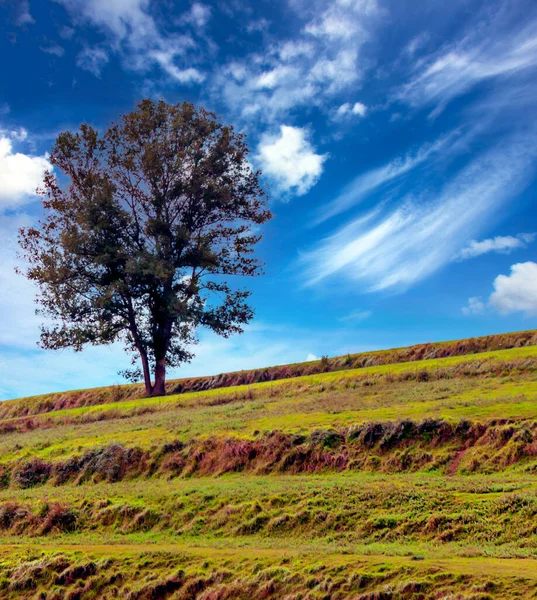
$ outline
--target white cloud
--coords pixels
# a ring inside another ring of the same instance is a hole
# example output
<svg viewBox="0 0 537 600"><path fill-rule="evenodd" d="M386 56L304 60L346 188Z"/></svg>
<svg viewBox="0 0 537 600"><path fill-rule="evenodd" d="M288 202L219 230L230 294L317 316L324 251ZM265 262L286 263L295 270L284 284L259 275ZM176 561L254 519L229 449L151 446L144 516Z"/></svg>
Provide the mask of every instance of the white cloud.
<svg viewBox="0 0 537 600"><path fill-rule="evenodd" d="M77 65L78 67L91 73L97 77L100 77L103 68L105 67L109 60L108 55L104 49L100 48L86 48L80 52L77 57Z"/></svg>
<svg viewBox="0 0 537 600"><path fill-rule="evenodd" d="M528 315L537 315L537 266L535 262L528 261L524 263L518 263L511 266L511 271L509 275L498 274L493 283L494 290L485 304L480 297L469 298L468 306L461 310L466 316L482 314L488 308L493 309L504 315L516 312L522 312Z"/></svg>
<svg viewBox="0 0 537 600"><path fill-rule="evenodd" d="M48 155L38 156L14 151L14 143L21 142L26 139L27 133L24 129L19 129L8 132L0 130L0 211L22 205L27 202L35 195L37 187L41 184L44 171L52 169L48 159Z"/></svg>
<svg viewBox="0 0 537 600"><path fill-rule="evenodd" d="M486 307L485 303L482 301L481 297L471 297L468 301L468 306L461 308L462 311L465 316L477 315L483 313Z"/></svg>
<svg viewBox="0 0 537 600"><path fill-rule="evenodd" d="M125 66L131 69L144 72L150 70L156 63L171 79L183 84L197 83L203 79L203 75L191 64L199 59L199 49L193 39L187 34L166 35L161 32L150 12L150 0L56 0L68 10L75 23L88 22L101 29L108 34L110 42L109 52L98 49L93 55L90 50L86 50L80 65L98 76L107 59L110 52L121 52L125 60ZM196 2L182 20L200 28L210 17L210 8Z"/></svg>
<svg viewBox="0 0 537 600"><path fill-rule="evenodd" d="M190 11L183 17L182 21L191 24L197 28L201 29L206 26L209 21L211 17L211 7L204 4L198 2L194 2L191 7Z"/></svg>
<svg viewBox="0 0 537 600"><path fill-rule="evenodd" d="M353 322L360 322L364 320L369 319L373 314L371 310L358 310L350 313L340 318L339 321L352 323Z"/></svg>
<svg viewBox="0 0 537 600"><path fill-rule="evenodd" d="M337 110L335 116L336 120L350 116L356 116L364 117L367 112L367 108L362 102L357 102L353 104L349 103L345 103L340 106Z"/></svg>
<svg viewBox="0 0 537 600"><path fill-rule="evenodd" d="M254 116L263 121L278 121L293 109L302 106L317 106L325 109L331 100L341 91L358 88L365 68L365 62L361 60L361 51L378 19L377 1L359 2L340 0L329 3L322 9L299 11L298 18L303 20L304 26L294 39L280 40L242 59L230 61L220 71L213 84L212 91L214 97L225 102L237 116L250 119ZM356 107L357 115L363 110L358 102ZM312 18L303 15L313 13Z"/></svg>
<svg viewBox="0 0 537 600"><path fill-rule="evenodd" d="M335 199L320 207L314 223L318 224L359 204L368 194L401 177L421 165L434 156L438 156L442 153L444 160L447 154L446 150L449 144L457 135L451 134L443 137L431 144L425 144L415 152L393 160L386 164L358 176L349 184L344 187L342 191Z"/></svg>
<svg viewBox="0 0 537 600"><path fill-rule="evenodd" d="M120 41L127 38L132 38L132 43L142 44L144 38L149 37L154 38L159 36L153 19L148 12L150 1L146 0L56 0L68 10L75 21L86 20L110 32Z"/></svg>
<svg viewBox="0 0 537 600"><path fill-rule="evenodd" d="M191 67L184 68L182 69L176 66L175 61L176 53L173 51L162 51L154 51L151 55L165 72L175 80L182 84L199 83L203 81L205 77L198 69Z"/></svg>
<svg viewBox="0 0 537 600"><path fill-rule="evenodd" d="M353 105L352 110L352 114L354 115L365 116L366 112L367 112L367 108L364 104L360 102L357 102Z"/></svg>
<svg viewBox="0 0 537 600"><path fill-rule="evenodd" d="M75 33L75 29L71 27L67 26L62 26L59 31L60 36L64 39L68 40L72 39Z"/></svg>
<svg viewBox="0 0 537 600"><path fill-rule="evenodd" d="M523 312L529 315L537 315L537 264L533 262L526 262L511 265L511 275L499 275L493 283L494 291L491 295L488 303L502 314L506 314L514 312Z"/></svg>
<svg viewBox="0 0 537 600"><path fill-rule="evenodd" d="M315 361L319 360L319 356L318 358L315 354L309 353L306 358L306 361L310 362L311 361Z"/></svg>
<svg viewBox="0 0 537 600"><path fill-rule="evenodd" d="M15 21L16 25L22 27L36 23L35 20L31 14L30 9L29 0L18 0L17 13Z"/></svg>
<svg viewBox="0 0 537 600"><path fill-rule="evenodd" d="M62 57L64 54L64 48L59 45L55 43L54 43L47 45L43 46L42 45L40 49L44 52L48 54L54 55L58 57Z"/></svg>
<svg viewBox="0 0 537 600"><path fill-rule="evenodd" d="M430 38L430 34L425 31L416 36L409 42L404 51L406 54L412 57L416 54L416 52L422 48L426 45Z"/></svg>
<svg viewBox="0 0 537 600"><path fill-rule="evenodd" d="M317 283L330 276L337 275L361 283L367 291L392 289L401 291L430 275L449 262L465 240L474 236L487 225L488 219L504 204L521 190L528 181L533 170L536 151L532 131L503 140L498 146L476 157L470 164L453 176L444 188L416 190L412 195L395 198L399 205L390 211L388 203L354 219L318 244L316 248L300 257L308 284Z"/></svg>
<svg viewBox="0 0 537 600"><path fill-rule="evenodd" d="M265 18L261 18L251 21L249 21L246 27L247 32L250 33L257 32L264 33L268 30L270 26L270 22Z"/></svg>
<svg viewBox="0 0 537 600"><path fill-rule="evenodd" d="M316 153L308 138L308 133L306 129L284 125L280 127L280 134L274 136L265 134L260 141L256 158L259 163L264 174L274 181L279 192L300 195L307 193L317 182L323 172L323 164L328 155L321 155Z"/></svg>
<svg viewBox="0 0 537 600"><path fill-rule="evenodd" d="M489 13L482 22L477 21L472 27L472 32L458 42L443 48L438 52L418 62L413 77L397 94L397 98L414 106L437 105L431 116L439 114L453 99L468 92L479 83L505 76L511 76L527 69L534 69L537 65L537 22L528 16L524 27L517 30L505 30L506 17L505 10L500 10L492 20Z"/></svg>
<svg viewBox="0 0 537 600"><path fill-rule="evenodd" d="M499 236L481 241L473 240L455 256L455 259L463 260L476 257L489 252L508 253L515 249L526 247L527 244L533 242L537 234L532 233L530 234L520 234L516 236Z"/></svg>

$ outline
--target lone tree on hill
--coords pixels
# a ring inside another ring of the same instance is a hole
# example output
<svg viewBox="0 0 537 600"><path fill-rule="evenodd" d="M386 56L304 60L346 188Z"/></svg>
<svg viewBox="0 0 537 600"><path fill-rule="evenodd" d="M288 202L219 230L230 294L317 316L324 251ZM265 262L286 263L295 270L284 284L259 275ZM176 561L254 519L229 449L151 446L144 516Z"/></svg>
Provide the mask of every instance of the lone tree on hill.
<svg viewBox="0 0 537 600"><path fill-rule="evenodd" d="M261 236L256 232L257 226L272 218L259 179L260 173L251 169L244 135L221 123L214 114L188 103L174 105L143 99L132 113L123 116L102 135L85 123L77 133L65 132L58 136L49 160L69 181L63 186L52 172L45 173L42 192L45 218L35 227L20 230L20 244L29 266L24 274L39 285L38 311L53 324L42 326L40 346L49 349L73 348L79 352L85 344L101 345L123 340L135 366L139 358L142 366L123 373L132 380L144 378L146 395L165 395L166 367L174 367L193 358L191 351L199 325L225 337L238 333L254 314L247 301L251 292L231 288L226 276L253 276L261 274L261 263L252 253Z"/></svg>

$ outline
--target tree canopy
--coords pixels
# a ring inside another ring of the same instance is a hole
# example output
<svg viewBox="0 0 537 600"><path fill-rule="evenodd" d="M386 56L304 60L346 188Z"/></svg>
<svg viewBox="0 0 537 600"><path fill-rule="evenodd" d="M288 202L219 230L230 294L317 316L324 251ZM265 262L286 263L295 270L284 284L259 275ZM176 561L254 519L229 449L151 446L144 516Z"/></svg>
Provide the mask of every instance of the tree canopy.
<svg viewBox="0 0 537 600"><path fill-rule="evenodd" d="M245 136L219 121L215 114L188 103L171 105L163 101L142 100L133 112L123 116L102 134L86 123L78 131L60 133L49 158L56 171L45 174L42 192L44 216L37 226L20 230L22 253L29 265L24 274L39 285L38 310L45 318L39 342L43 348L81 350L86 344L101 345L123 339L127 351L133 352L133 369L124 373L133 379L144 378L147 395L164 395L166 370L191 359L198 327L205 327L224 337L241 332L254 313L248 302L250 291L233 287L229 277L260 275L263 266L253 252L261 237L258 227L271 218L266 195L259 182L260 172L251 168Z"/></svg>

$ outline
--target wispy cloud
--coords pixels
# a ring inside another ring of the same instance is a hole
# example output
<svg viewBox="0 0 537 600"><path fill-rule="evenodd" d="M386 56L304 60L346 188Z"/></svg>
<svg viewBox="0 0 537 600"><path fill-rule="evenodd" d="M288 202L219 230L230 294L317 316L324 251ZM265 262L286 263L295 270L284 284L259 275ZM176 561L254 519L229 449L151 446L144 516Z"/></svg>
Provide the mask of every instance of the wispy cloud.
<svg viewBox="0 0 537 600"><path fill-rule="evenodd" d="M29 0L18 0L17 11L15 22L17 26L22 27L34 24L35 20L31 14L30 9Z"/></svg>
<svg viewBox="0 0 537 600"><path fill-rule="evenodd" d="M522 248L526 247L529 243L533 242L537 234L533 233L525 233L514 236L498 236L480 241L472 240L468 245L455 255L454 260L464 260L476 257L491 252L503 253L507 254L516 249Z"/></svg>
<svg viewBox="0 0 537 600"><path fill-rule="evenodd" d="M530 69L535 69L537 65L537 17L534 11L528 11L523 26L512 26L508 17L508 4L498 11L493 20L488 13L481 21L473 22L471 32L457 42L444 47L429 57L421 58L411 79L397 93L397 98L414 106L435 105L430 116L437 116L455 98L467 93L478 84L501 77L511 76Z"/></svg>
<svg viewBox="0 0 537 600"><path fill-rule="evenodd" d="M90 48L88 47L80 52L77 57L77 65L78 67L91 73L97 77L100 77L103 69L109 61L108 53L102 48Z"/></svg>
<svg viewBox="0 0 537 600"><path fill-rule="evenodd" d="M181 33L166 34L160 29L150 11L150 0L124 0L120 2L101 0L55 0L68 10L75 24L88 23L102 30L107 36L109 46L108 51L98 49L99 54L91 54L91 50L86 50L85 60L79 60L79 65L99 76L101 68L110 53L122 53L126 67L138 71L145 72L157 65L173 80L182 84L197 83L204 79L204 75L194 64L199 62L200 56L198 45L191 35L191 31L202 30L209 19L211 12L208 7L200 3L194 3L189 11L184 14L182 21L185 31Z"/></svg>
<svg viewBox="0 0 537 600"><path fill-rule="evenodd" d="M357 323L369 319L373 314L371 310L357 310L350 313L339 318L339 322L350 323Z"/></svg>
<svg viewBox="0 0 537 600"><path fill-rule="evenodd" d="M395 181L426 162L446 149L457 135L455 132L441 138L433 143L426 143L415 151L391 161L382 166L371 170L358 176L343 188L341 192L336 198L319 208L314 223L319 224L349 209L356 206L375 190L380 189L387 184Z"/></svg>
<svg viewBox="0 0 537 600"><path fill-rule="evenodd" d="M58 56L56 57L61 57L64 55L65 51L63 47L58 44L54 43L53 43L42 46L40 49L44 52L48 54Z"/></svg>
<svg viewBox="0 0 537 600"><path fill-rule="evenodd" d="M207 5L198 2L194 2L188 12L179 19L179 23L184 23L189 24L198 29L203 29L210 20L212 12L211 7Z"/></svg>
<svg viewBox="0 0 537 600"><path fill-rule="evenodd" d="M398 198L398 207L391 210L382 206L350 222L300 258L305 270L307 283L311 285L335 275L356 281L369 291L392 289L396 291L403 290L430 275L450 261L460 247L484 228L497 209L520 191L530 178L536 153L533 133L512 135L496 147L478 156L462 170L443 188L415 193L413 197Z"/></svg>
<svg viewBox="0 0 537 600"><path fill-rule="evenodd" d="M506 19L504 9L490 21L483 19L462 39L432 55L417 58L421 43L406 54L416 57L416 65L412 78L398 93L399 99L413 106L432 106L435 116L456 97L466 93L482 81L502 78L503 85L494 86L465 105L457 129L433 142L375 169L359 175L332 200L318 210L315 224L319 224L352 208L356 211L345 224L302 257L307 283L313 284L335 275L356 281L365 291L384 290L401 291L429 276L454 258L467 258L491 251L506 251L529 242L529 238L499 239L469 242L489 225L500 207L517 195L535 171L535 130L528 122L527 116L535 114L536 79L528 76L537 66L536 11L530 12L524 22ZM375 204L371 212L355 214L359 206L366 198ZM450 178L438 177L449 162Z"/></svg>

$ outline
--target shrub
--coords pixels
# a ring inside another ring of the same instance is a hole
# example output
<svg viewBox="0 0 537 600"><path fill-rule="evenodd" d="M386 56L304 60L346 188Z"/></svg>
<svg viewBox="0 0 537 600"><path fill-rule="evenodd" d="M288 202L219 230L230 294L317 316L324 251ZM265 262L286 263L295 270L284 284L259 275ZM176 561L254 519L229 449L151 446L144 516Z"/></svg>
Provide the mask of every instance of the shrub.
<svg viewBox="0 0 537 600"><path fill-rule="evenodd" d="M321 371L325 372L330 370L331 365L328 356L324 355L321 358L320 363L320 367Z"/></svg>
<svg viewBox="0 0 537 600"><path fill-rule="evenodd" d="M0 506L0 530L9 530L17 518L21 517L26 515L26 511L20 507L17 503L13 502L8 502Z"/></svg>
<svg viewBox="0 0 537 600"><path fill-rule="evenodd" d="M340 433L333 429L327 430L317 430L312 433L310 438L312 444L326 448L332 449L337 447L344 443L345 437Z"/></svg>
<svg viewBox="0 0 537 600"><path fill-rule="evenodd" d="M128 474L138 474L144 463L145 455L140 448L125 448L122 444L113 443L105 447L89 450L80 457L74 457L54 466L55 483L60 485L76 477L79 483L93 478L97 481L104 480L113 483L121 480Z"/></svg>
<svg viewBox="0 0 537 600"><path fill-rule="evenodd" d="M46 483L50 476L52 471L52 467L51 463L36 458L27 462L19 464L13 469L12 478L13 482L20 488L29 488Z"/></svg>
<svg viewBox="0 0 537 600"><path fill-rule="evenodd" d="M78 517L77 513L67 505L61 502L57 502L50 505L47 510L40 530L40 534L46 534L55 531L66 533L74 531L77 525Z"/></svg>

